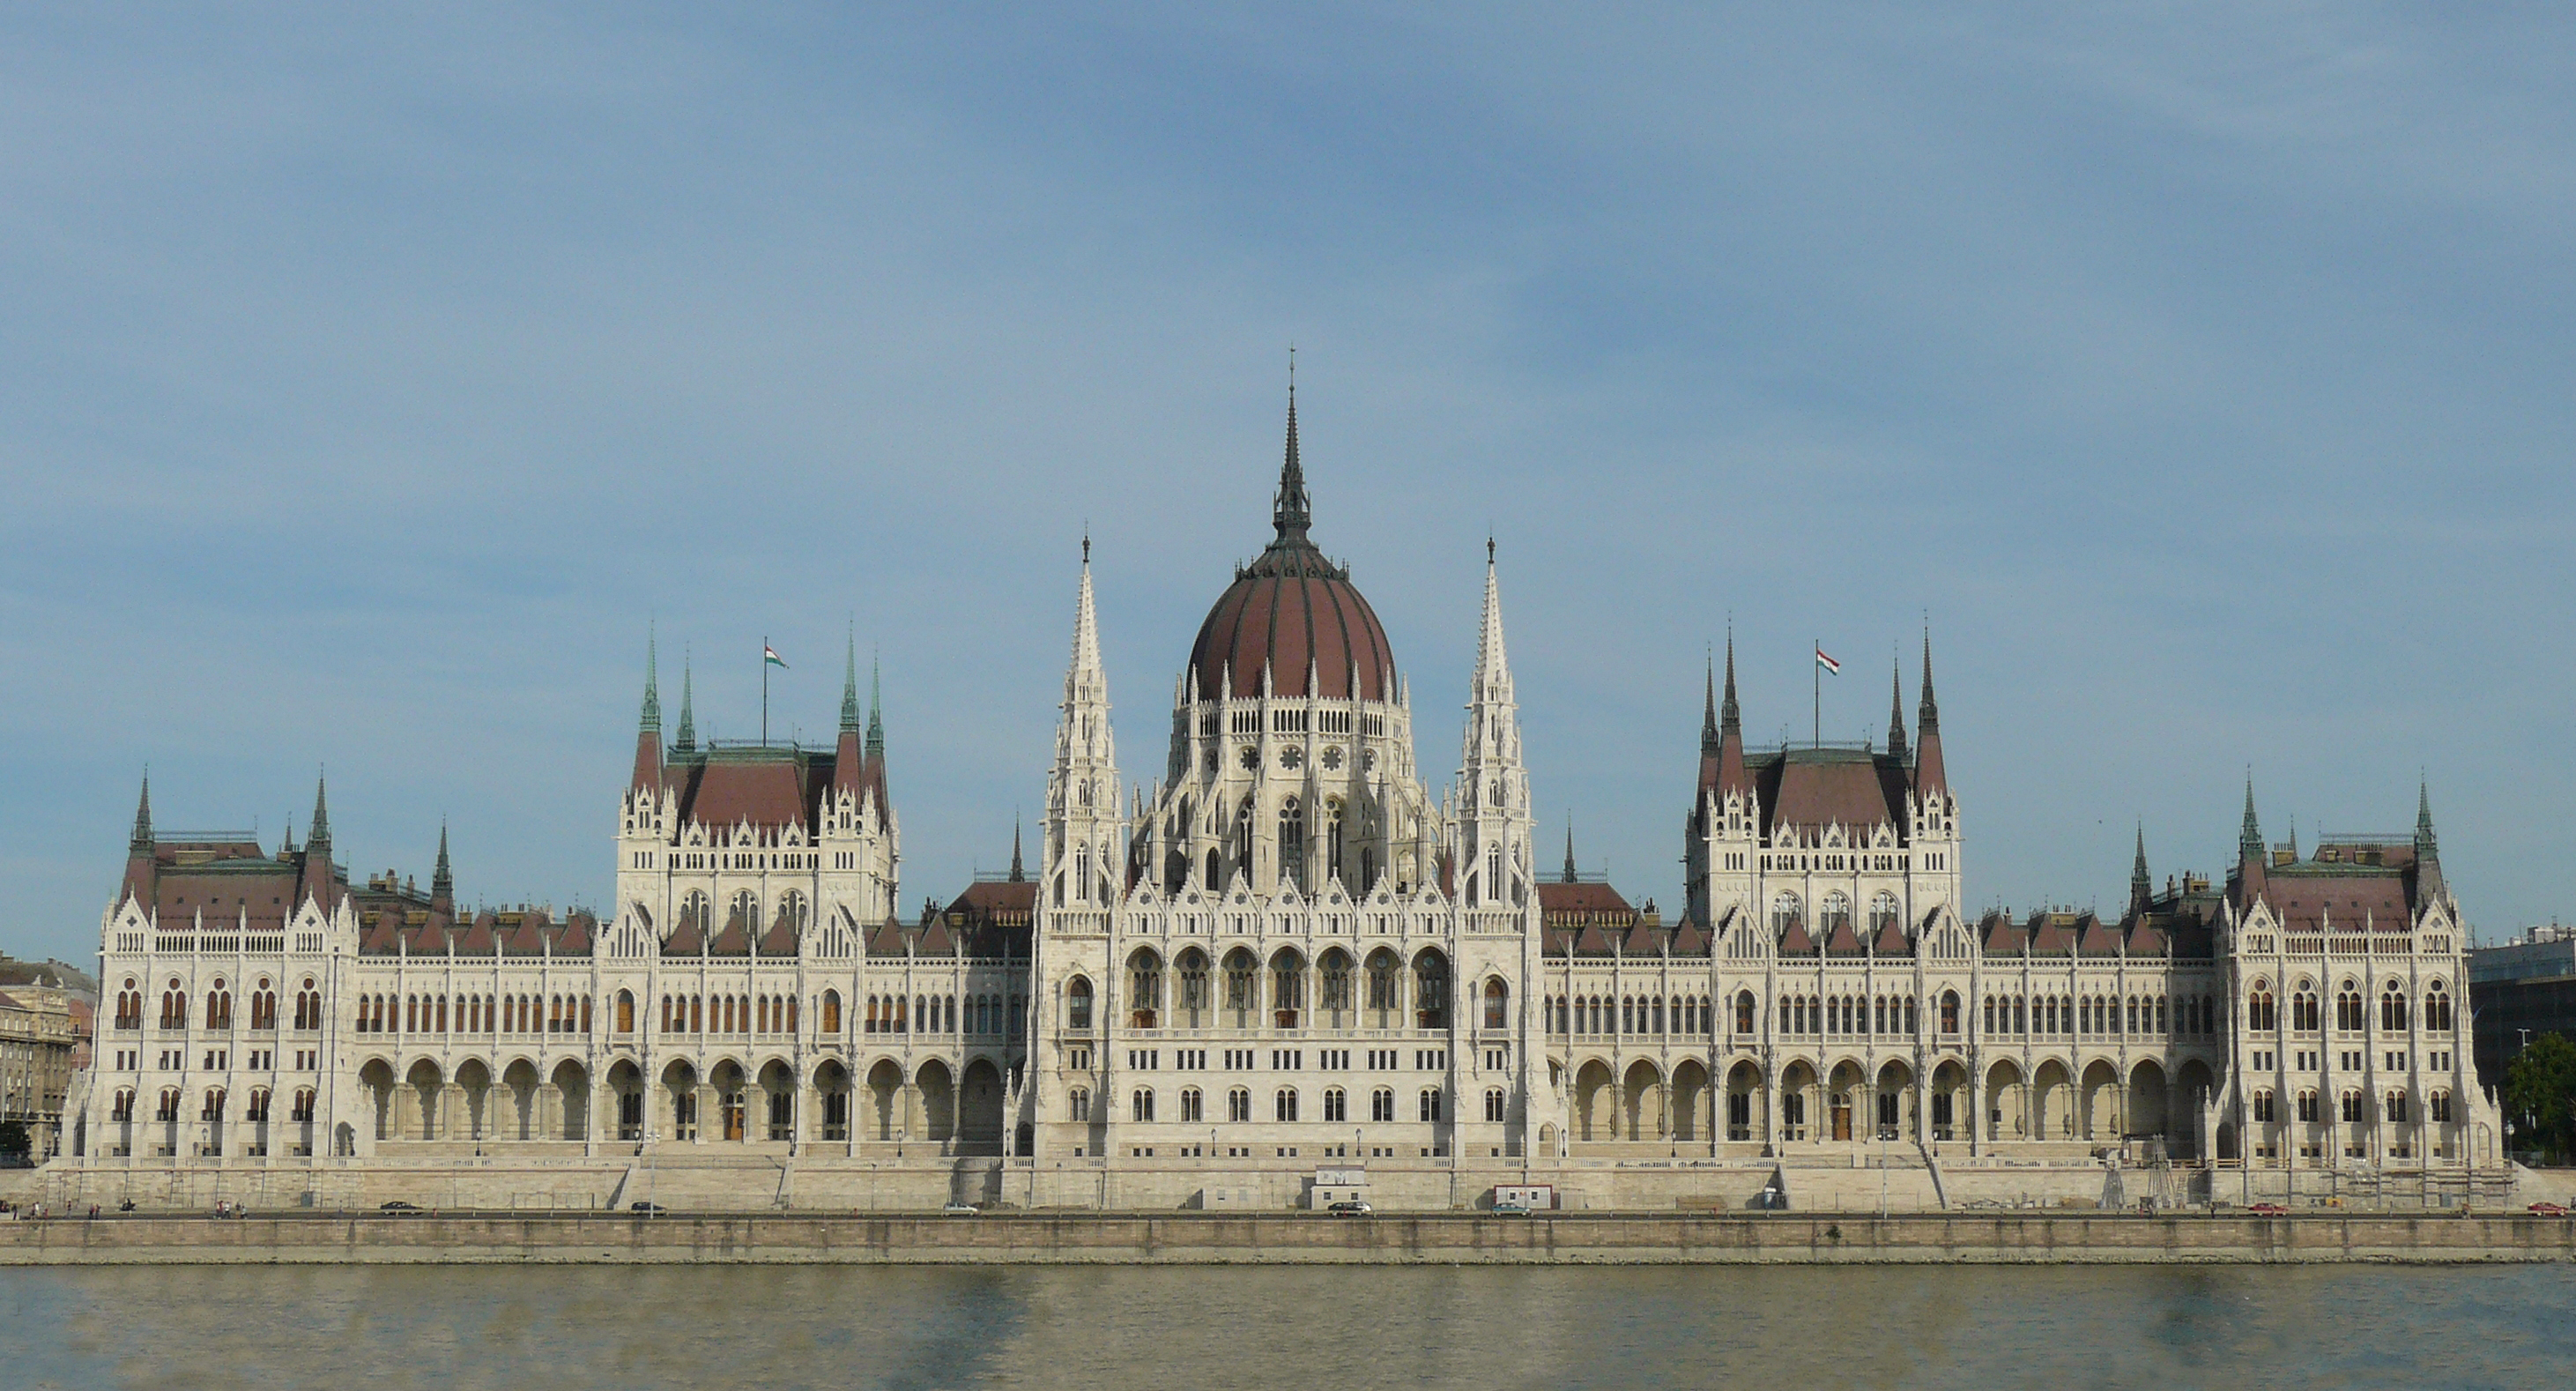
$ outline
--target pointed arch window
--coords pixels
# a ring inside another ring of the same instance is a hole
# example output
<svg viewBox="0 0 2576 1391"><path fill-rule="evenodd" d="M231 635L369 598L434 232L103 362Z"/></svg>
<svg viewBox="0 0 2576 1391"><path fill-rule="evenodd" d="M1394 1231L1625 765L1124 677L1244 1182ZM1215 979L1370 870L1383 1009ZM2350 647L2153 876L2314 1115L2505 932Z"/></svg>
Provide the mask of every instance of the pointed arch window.
<svg viewBox="0 0 2576 1391"><path fill-rule="evenodd" d="M1338 883L1343 881L1343 831L1344 805L1339 799L1329 799L1327 803L1324 828L1327 880Z"/></svg>
<svg viewBox="0 0 2576 1391"><path fill-rule="evenodd" d="M1897 925L1900 917L1900 906L1894 893L1882 891L1872 899L1869 916L1869 928L1874 937Z"/></svg>
<svg viewBox="0 0 2576 1391"><path fill-rule="evenodd" d="M1279 814L1278 844L1280 877L1282 882L1302 891L1306 885L1306 828L1304 810L1300 798L1291 795L1283 801Z"/></svg>

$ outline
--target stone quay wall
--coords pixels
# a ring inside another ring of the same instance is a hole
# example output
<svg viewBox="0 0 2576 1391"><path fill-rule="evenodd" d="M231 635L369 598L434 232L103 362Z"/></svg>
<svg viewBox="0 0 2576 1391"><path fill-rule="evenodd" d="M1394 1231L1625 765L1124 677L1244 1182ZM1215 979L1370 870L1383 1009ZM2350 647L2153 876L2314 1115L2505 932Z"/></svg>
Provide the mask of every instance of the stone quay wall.
<svg viewBox="0 0 2576 1391"><path fill-rule="evenodd" d="M1300 1264L1415 1265L1696 1264L2087 1264L2532 1263L2576 1260L2576 1220L2515 1215L2136 1215L2037 1213L1890 1216L1661 1214L1411 1215L1350 1218L1301 1214L736 1215L315 1213L224 1219L195 1216L75 1217L0 1223L0 1265L265 1264Z"/></svg>

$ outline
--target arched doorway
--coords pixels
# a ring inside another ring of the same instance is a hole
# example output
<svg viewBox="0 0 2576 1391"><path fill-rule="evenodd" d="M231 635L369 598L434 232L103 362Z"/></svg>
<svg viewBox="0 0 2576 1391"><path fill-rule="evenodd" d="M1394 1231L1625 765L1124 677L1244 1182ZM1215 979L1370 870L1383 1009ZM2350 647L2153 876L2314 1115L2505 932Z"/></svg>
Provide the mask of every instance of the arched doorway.
<svg viewBox="0 0 2576 1391"><path fill-rule="evenodd" d="M1576 1074L1575 1086L1574 1138L1581 1143L1614 1138L1615 1118L1611 1109L1613 1080L1607 1065L1598 1059L1585 1062Z"/></svg>
<svg viewBox="0 0 2576 1391"><path fill-rule="evenodd" d="M1672 1136L1679 1143L1699 1143L1710 1139L1704 1110L1711 1085L1707 1069L1697 1059L1685 1059L1675 1067L1671 1085Z"/></svg>
<svg viewBox="0 0 2576 1391"><path fill-rule="evenodd" d="M1999 1060L1989 1069L1985 1099L1987 1138L1991 1140L2018 1140L2028 1138L2030 1125L2029 1100L2018 1065L2010 1060Z"/></svg>
<svg viewBox="0 0 2576 1391"><path fill-rule="evenodd" d="M948 1141L954 1137L955 1105L954 1089L949 1071L944 1061L933 1059L922 1064L916 1078L922 1105L924 1138L933 1141Z"/></svg>
<svg viewBox="0 0 2576 1391"><path fill-rule="evenodd" d="M2116 1140L2124 1131L2120 1110L2122 1089L2118 1072L2109 1061L2097 1059L2084 1069L2081 1092L2081 1135L2088 1141Z"/></svg>
<svg viewBox="0 0 2576 1391"><path fill-rule="evenodd" d="M2155 1060L2141 1060L2132 1070L2128 1090L2127 1134L2138 1137L2166 1137L2168 1130L2167 1103L2168 1083L2161 1067Z"/></svg>
<svg viewBox="0 0 2576 1391"><path fill-rule="evenodd" d="M1622 1089L1622 1136L1629 1141L1650 1141L1664 1138L1665 1129L1663 1112L1664 1094L1662 1075L1652 1062L1640 1059L1629 1067Z"/></svg>
<svg viewBox="0 0 2576 1391"><path fill-rule="evenodd" d="M960 1153L1000 1154L1004 1122L1003 1082L998 1069L989 1060L978 1058L967 1065L962 1078L961 1092Z"/></svg>
<svg viewBox="0 0 2576 1391"><path fill-rule="evenodd" d="M1725 1106L1724 1133L1726 1139L1733 1142L1748 1142L1758 1138L1765 1120L1762 1076L1759 1067L1748 1059L1736 1063L1728 1072Z"/></svg>

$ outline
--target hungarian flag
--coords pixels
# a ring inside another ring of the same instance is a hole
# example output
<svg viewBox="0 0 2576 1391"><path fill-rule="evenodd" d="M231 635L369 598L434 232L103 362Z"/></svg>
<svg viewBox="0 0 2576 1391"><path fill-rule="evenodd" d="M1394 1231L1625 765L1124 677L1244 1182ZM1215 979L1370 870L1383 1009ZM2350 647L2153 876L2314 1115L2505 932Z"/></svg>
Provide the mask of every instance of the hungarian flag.
<svg viewBox="0 0 2576 1391"><path fill-rule="evenodd" d="M1825 671L1830 674L1839 674L1840 663L1825 653L1819 645L1814 653L1817 664Z"/></svg>
<svg viewBox="0 0 2576 1391"><path fill-rule="evenodd" d="M764 659L766 664L776 666L782 669L786 669L787 665L771 646L764 644Z"/></svg>

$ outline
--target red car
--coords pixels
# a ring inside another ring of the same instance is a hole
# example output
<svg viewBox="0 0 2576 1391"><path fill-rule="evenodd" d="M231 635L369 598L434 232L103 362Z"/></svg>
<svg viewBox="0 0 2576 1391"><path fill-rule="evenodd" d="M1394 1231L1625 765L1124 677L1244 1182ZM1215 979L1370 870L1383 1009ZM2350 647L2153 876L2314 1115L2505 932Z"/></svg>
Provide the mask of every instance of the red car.
<svg viewBox="0 0 2576 1391"><path fill-rule="evenodd" d="M2246 1211L2253 1215L2276 1216L2287 1215L2287 1210L2282 1204L2267 1202L2259 1202L2248 1205Z"/></svg>
<svg viewBox="0 0 2576 1391"><path fill-rule="evenodd" d="M2530 1204L2528 1210L2532 1215L2554 1217L2565 1217L2569 1215L2569 1210L2566 1206L2554 1202L2542 1201Z"/></svg>

